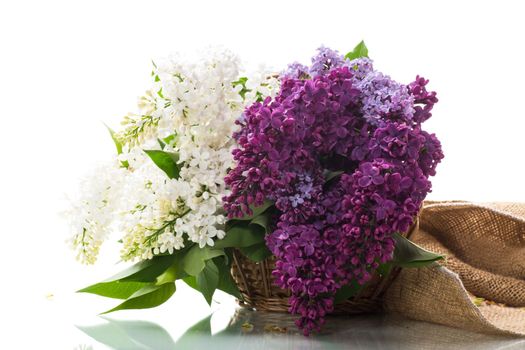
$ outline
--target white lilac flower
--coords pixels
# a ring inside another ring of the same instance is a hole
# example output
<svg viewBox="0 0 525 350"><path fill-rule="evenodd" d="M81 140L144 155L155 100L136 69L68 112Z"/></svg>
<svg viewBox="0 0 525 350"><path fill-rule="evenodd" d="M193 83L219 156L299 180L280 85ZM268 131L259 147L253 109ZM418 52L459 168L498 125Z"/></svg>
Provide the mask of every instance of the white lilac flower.
<svg viewBox="0 0 525 350"><path fill-rule="evenodd" d="M172 253L190 243L195 243L202 247L214 245L214 239L223 239L225 219L222 209L222 197L229 194L225 187L224 178L228 170L235 165L231 152L235 146L231 135L236 129L235 121L240 117L246 105L275 94L279 88L279 80L263 69L247 77L240 73L240 66L238 58L227 51L215 51L199 60L185 61L175 57L157 63L152 73L152 86L139 101L138 113L129 115L123 119L123 130L116 135L123 145L122 152L111 166L98 171L88 182L82 199L78 201L71 215L75 232L72 241L82 262L91 263L95 261L100 246L110 233L113 222L122 236L121 256L123 260L149 259L157 254ZM180 173L178 178L170 179L153 162L143 150L161 149L161 143L166 152L175 152L179 154Z"/></svg>
<svg viewBox="0 0 525 350"><path fill-rule="evenodd" d="M71 230L73 234L70 240L71 245L75 250L77 255L77 259L84 263L93 263L96 259L101 245L111 232L111 226L113 221L114 213L121 191L122 181L126 172L115 163L111 163L100 166L94 170L93 176L86 178L81 184L80 188L81 192L80 196L73 201L73 205L66 214L70 219Z"/></svg>

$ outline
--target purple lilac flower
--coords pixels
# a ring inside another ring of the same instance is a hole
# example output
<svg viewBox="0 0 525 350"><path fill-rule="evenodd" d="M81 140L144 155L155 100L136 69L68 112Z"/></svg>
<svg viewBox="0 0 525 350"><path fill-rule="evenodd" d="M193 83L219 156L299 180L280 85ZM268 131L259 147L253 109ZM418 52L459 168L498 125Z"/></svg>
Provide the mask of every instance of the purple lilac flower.
<svg viewBox="0 0 525 350"><path fill-rule="evenodd" d="M281 78L304 79L306 79L310 78L309 73L309 67L297 62L293 63L288 65L288 66L280 75Z"/></svg>
<svg viewBox="0 0 525 350"><path fill-rule="evenodd" d="M358 58L353 60L348 61L348 60L344 62L344 65L350 67L353 72L355 80L362 80L369 74L373 72L373 61L367 57Z"/></svg>
<svg viewBox="0 0 525 350"><path fill-rule="evenodd" d="M423 77L417 76L415 81L409 84L408 88L411 94L414 98L415 105L414 120L419 123L421 123L425 121L431 117L431 111L434 105L438 100L436 96L436 92L428 92L426 89L426 85L428 84L428 80L424 79Z"/></svg>
<svg viewBox="0 0 525 350"><path fill-rule="evenodd" d="M380 72L372 71L367 74L360 80L356 81L355 86L361 91L362 97L362 107L363 117L371 124L378 125L386 119L411 121L414 114L414 97L406 86L398 83Z"/></svg>
<svg viewBox="0 0 525 350"><path fill-rule="evenodd" d="M312 58L312 63L309 70L311 76L313 77L324 74L330 71L331 69L341 67L344 61L344 57L338 51L322 46L316 51L318 51L317 55Z"/></svg>
<svg viewBox="0 0 525 350"><path fill-rule="evenodd" d="M238 122L240 129L234 136L239 146L233 153L237 165L224 180L231 189L231 194L224 198L224 206L231 219L251 212L249 207L261 205L265 200L273 200L279 215L266 238L267 245L277 260L273 274L276 285L291 291L290 311L300 316L296 323L306 334L319 330L334 307L334 296L338 289L352 281L365 284L380 264L391 260L394 249L393 233L407 231L431 187L429 176L435 175L435 168L444 156L437 137L422 130L421 123L430 117L433 106L437 101L435 93L426 91L427 80L418 76L413 83L403 85L374 70L371 61L365 58L347 61L335 51L321 47L309 68L296 64L291 65L282 78L281 88L277 96L249 106ZM341 176L326 183L325 170L344 172Z"/></svg>

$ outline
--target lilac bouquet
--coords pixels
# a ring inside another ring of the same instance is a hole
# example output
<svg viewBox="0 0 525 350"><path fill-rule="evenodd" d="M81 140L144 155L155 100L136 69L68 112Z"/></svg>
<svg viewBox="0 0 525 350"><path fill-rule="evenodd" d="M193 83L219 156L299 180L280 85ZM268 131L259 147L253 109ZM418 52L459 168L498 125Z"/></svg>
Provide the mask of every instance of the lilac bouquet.
<svg viewBox="0 0 525 350"><path fill-rule="evenodd" d="M427 80L418 76L414 82L404 86L374 69L364 42L345 56L326 48L321 48L309 67L295 62L278 76L262 71L243 76L236 56L228 52L216 53L197 62L169 60L153 67L151 87L140 100L139 113L125 117L123 130L110 130L117 152L111 162L97 171L71 211L72 245L80 261L90 264L95 262L103 242L109 239L115 228L121 235L121 259L136 263L116 275L78 291L123 300L107 312L155 307L167 301L176 291L176 283L183 282L199 292L210 305L215 291L221 290L252 306L264 305L272 296L268 289L276 290L279 305L300 316L296 322L306 335L320 330L327 314L339 308L338 303L354 300L380 279L384 282L400 267L421 267L443 257L414 245L404 235L413 223L431 186L430 179L443 156L438 138L422 129L422 123L429 118L437 100L435 92L426 91ZM251 287L261 290L260 281L265 295L259 305L250 293ZM238 272L254 271L248 280ZM283 299L282 289L289 291L290 300ZM273 268L272 276L267 273L267 265ZM246 280L255 281L249 289ZM269 287L269 276L276 285Z"/></svg>
<svg viewBox="0 0 525 350"><path fill-rule="evenodd" d="M431 117L432 108L437 101L436 93L427 91L427 80L419 76L407 86L374 69L365 45L362 41L354 50L345 56L327 48L320 48L309 67L296 63L280 74L281 86L277 96L261 99L248 106L237 122L240 128L233 136L239 146L233 152L236 164L224 180L232 192L223 199L232 227L244 219L264 215L268 233L265 237L266 245L276 260L273 276L278 286L291 292L290 312L300 316L296 323L306 335L319 330L325 321L325 315L333 311L335 300L342 291L353 290L348 296L367 283L378 268L395 264L410 267L410 262L403 261L400 233L406 232L413 223L424 199L431 190L430 176L435 175L437 165L443 157L440 143L436 136L423 130L422 123ZM432 256L426 262L433 261L440 257ZM424 261L420 260L414 266L421 266Z"/></svg>

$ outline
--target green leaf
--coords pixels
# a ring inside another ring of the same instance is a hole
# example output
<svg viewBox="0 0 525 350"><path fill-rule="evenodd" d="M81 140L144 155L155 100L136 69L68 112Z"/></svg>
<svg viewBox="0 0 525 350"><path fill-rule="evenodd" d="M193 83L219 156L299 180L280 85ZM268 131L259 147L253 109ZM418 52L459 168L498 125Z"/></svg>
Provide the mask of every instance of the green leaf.
<svg viewBox="0 0 525 350"><path fill-rule="evenodd" d="M156 279L155 285L160 285L166 283L173 282L178 279L180 279L186 276L186 272L185 274L180 267L178 262L177 262L173 264L159 276Z"/></svg>
<svg viewBox="0 0 525 350"><path fill-rule="evenodd" d="M115 145L117 152L117 154L121 154L122 152L123 145L122 144L118 138L116 134L108 125L104 124L109 132L112 139Z"/></svg>
<svg viewBox="0 0 525 350"><path fill-rule="evenodd" d="M251 260L255 262L259 262L271 256L272 254L266 246L265 242L263 242L258 244L247 247L239 248L242 254L243 254Z"/></svg>
<svg viewBox="0 0 525 350"><path fill-rule="evenodd" d="M343 171L331 171L327 170L324 172L325 182L325 183L328 182L333 179L339 176L345 172Z"/></svg>
<svg viewBox="0 0 525 350"><path fill-rule="evenodd" d="M157 285L165 283L172 282L189 277L187 273L184 269L183 265L186 259L187 253L196 245L189 245L179 251L176 251L173 255L167 255L172 257L173 261L172 265L159 276L157 277L156 282Z"/></svg>
<svg viewBox="0 0 525 350"><path fill-rule="evenodd" d="M220 249L213 249L208 246L200 249L198 245L194 245L187 253L182 261L182 267L185 272L192 276L196 276L204 269L206 261L213 258L218 256L225 255L224 250Z"/></svg>
<svg viewBox="0 0 525 350"><path fill-rule="evenodd" d="M155 282L157 278L169 268L177 257L175 253L174 255L162 256L158 256L151 259L145 260L135 264L127 269L115 275L104 281L105 282L118 281L116 280L124 281L147 282Z"/></svg>
<svg viewBox="0 0 525 350"><path fill-rule="evenodd" d="M123 145L122 144L118 138L117 135L108 125L104 124L109 132L112 139L115 145L117 152L118 155L122 154ZM129 162L127 161L121 161L121 166L127 168L129 167Z"/></svg>
<svg viewBox="0 0 525 350"><path fill-rule="evenodd" d="M243 298L231 274L231 266L226 263L226 259L221 257L213 259L219 271L219 280L217 288L237 298L238 299L242 300Z"/></svg>
<svg viewBox="0 0 525 350"><path fill-rule="evenodd" d="M218 286L219 280L219 272L218 268L215 263L211 260L207 260L205 263L205 267L196 277L196 283L199 290L210 305L212 300L213 295Z"/></svg>
<svg viewBox="0 0 525 350"><path fill-rule="evenodd" d="M356 281L352 281L352 282L348 284L343 286L337 291L335 295L334 301L335 305L343 302L351 297L355 296L362 288L363 286L359 285Z"/></svg>
<svg viewBox="0 0 525 350"><path fill-rule="evenodd" d="M131 309L142 309L155 307L167 301L175 292L176 288L174 283L167 283L160 285L148 285L139 290L132 295L124 302L112 309L101 313L104 314L120 310Z"/></svg>
<svg viewBox="0 0 525 350"><path fill-rule="evenodd" d="M389 262L387 263L380 264L376 270L377 273L382 277L386 277L390 274L393 267L393 265Z"/></svg>
<svg viewBox="0 0 525 350"><path fill-rule="evenodd" d="M170 282L171 275L167 271L177 257L175 254L170 256L155 257L152 259L142 261L111 277L102 282L89 286L78 291L81 292L90 293L112 298L122 299L126 299L139 290L153 283L160 284Z"/></svg>
<svg viewBox="0 0 525 350"><path fill-rule="evenodd" d="M420 267L429 265L436 261L444 258L443 256L426 250L412 242L398 233L395 233L393 237L395 241L395 247L393 260L390 263L394 265L408 268L415 267Z"/></svg>
<svg viewBox="0 0 525 350"><path fill-rule="evenodd" d="M268 232L268 227L270 223L270 213L267 211L257 216L253 219L251 220L250 225L250 226L257 225L263 228L265 234L269 233Z"/></svg>
<svg viewBox="0 0 525 350"><path fill-rule="evenodd" d="M239 92L239 95L244 99L247 92L248 92L252 91L246 87L246 83L248 80L248 78L246 77L241 77L236 81L232 82L232 86L235 87L239 85L243 86Z"/></svg>
<svg viewBox="0 0 525 350"><path fill-rule="evenodd" d="M172 134L162 139L158 138L157 140L162 150L164 150L165 146L170 144L175 140L177 135L176 134Z"/></svg>
<svg viewBox="0 0 525 350"><path fill-rule="evenodd" d="M196 290L199 291L197 284L196 278L197 277L189 275L191 276L187 276L182 279L187 285Z"/></svg>
<svg viewBox="0 0 525 350"><path fill-rule="evenodd" d="M252 220L259 215L264 212L270 207L274 205L273 201L265 200L263 204L260 206L256 207L251 205L249 210L253 211L251 215L246 215L240 218L236 218L236 220Z"/></svg>
<svg viewBox="0 0 525 350"><path fill-rule="evenodd" d="M166 137L162 140L165 144L171 144L175 139L176 141L177 134L172 134Z"/></svg>
<svg viewBox="0 0 525 350"><path fill-rule="evenodd" d="M176 153L167 152L160 150L143 150L163 172L164 171L170 179L178 178L183 164L177 164L180 156Z"/></svg>
<svg viewBox="0 0 525 350"><path fill-rule="evenodd" d="M127 299L136 292L147 285L147 283L139 282L123 282L116 280L118 281L107 282L103 282L95 284L79 290L76 292L83 293L89 293L111 298L120 299Z"/></svg>
<svg viewBox="0 0 525 350"><path fill-rule="evenodd" d="M220 240L215 241L215 246L213 247L219 248L234 247L238 248L251 246L259 243L264 242L265 230L258 224L254 224L248 223L244 221L237 221L234 225L230 227L226 230L226 234L224 238Z"/></svg>
<svg viewBox="0 0 525 350"><path fill-rule="evenodd" d="M241 77L236 81L232 82L232 86L234 87L240 85L245 85L248 79L247 77Z"/></svg>
<svg viewBox="0 0 525 350"><path fill-rule="evenodd" d="M364 57L368 57L368 50L364 42L365 41L361 41L353 50L345 55L345 58L351 60L358 58Z"/></svg>

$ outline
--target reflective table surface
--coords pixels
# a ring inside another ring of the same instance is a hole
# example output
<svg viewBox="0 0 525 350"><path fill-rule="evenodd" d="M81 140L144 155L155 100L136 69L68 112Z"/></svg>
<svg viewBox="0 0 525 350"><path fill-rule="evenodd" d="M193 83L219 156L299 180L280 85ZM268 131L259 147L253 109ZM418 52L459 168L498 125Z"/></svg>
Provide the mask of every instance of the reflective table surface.
<svg viewBox="0 0 525 350"><path fill-rule="evenodd" d="M251 350L262 349L421 349L525 349L525 340L494 337L457 330L442 326L408 320L396 316L378 315L368 315L349 317L331 317L322 333L308 337L303 336L296 330L291 315L250 311L245 309L237 309L229 319L224 317L223 310L219 310L187 328L179 337L172 336L167 330L155 323L137 320L120 320L105 318L95 325L77 327L93 339L93 348L97 348L100 343L112 349L247 349ZM224 323L217 325L221 329L214 331L212 325L217 317Z"/></svg>
<svg viewBox="0 0 525 350"><path fill-rule="evenodd" d="M166 303L158 308L145 310L121 311L101 317L97 314L114 306L118 301L90 295L73 293L69 285L59 286L54 293L37 293L33 290L15 293L10 300L17 310L14 314L0 312L0 345L1 349L149 349L210 349L241 349L245 350L302 349L468 349L476 350L493 349L525 349L525 338L514 338L490 336L432 324L405 319L399 316L379 314L352 316L330 316L322 332L305 338L294 325L294 315L262 312L240 308L232 297L222 293L216 293L212 306L208 306L200 294L182 284L177 286L177 294Z"/></svg>

